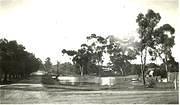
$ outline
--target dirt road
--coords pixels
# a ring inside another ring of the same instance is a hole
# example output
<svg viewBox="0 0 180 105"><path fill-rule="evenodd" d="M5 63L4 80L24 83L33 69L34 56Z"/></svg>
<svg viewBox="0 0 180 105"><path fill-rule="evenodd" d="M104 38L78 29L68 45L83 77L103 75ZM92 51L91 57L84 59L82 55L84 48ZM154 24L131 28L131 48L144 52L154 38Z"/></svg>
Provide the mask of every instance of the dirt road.
<svg viewBox="0 0 180 105"><path fill-rule="evenodd" d="M178 92L176 91L69 91L65 90L51 91L31 91L17 90L13 90L4 89L0 90L0 99L1 104L20 104L27 103L25 104L40 103L49 103L68 104L92 104L90 103L97 104L144 104L177 104L178 102Z"/></svg>

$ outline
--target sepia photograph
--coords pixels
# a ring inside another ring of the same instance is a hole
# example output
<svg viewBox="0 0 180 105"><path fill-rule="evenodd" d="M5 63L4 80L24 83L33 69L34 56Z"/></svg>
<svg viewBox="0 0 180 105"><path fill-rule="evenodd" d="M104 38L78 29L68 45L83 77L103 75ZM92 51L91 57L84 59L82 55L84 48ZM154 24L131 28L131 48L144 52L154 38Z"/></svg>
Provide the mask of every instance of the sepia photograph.
<svg viewBox="0 0 180 105"><path fill-rule="evenodd" d="M178 47L180 43L178 39L180 39L179 22L180 14L178 8L179 0L0 0L0 104L89 104L175 104L179 105L179 69L180 51Z"/></svg>

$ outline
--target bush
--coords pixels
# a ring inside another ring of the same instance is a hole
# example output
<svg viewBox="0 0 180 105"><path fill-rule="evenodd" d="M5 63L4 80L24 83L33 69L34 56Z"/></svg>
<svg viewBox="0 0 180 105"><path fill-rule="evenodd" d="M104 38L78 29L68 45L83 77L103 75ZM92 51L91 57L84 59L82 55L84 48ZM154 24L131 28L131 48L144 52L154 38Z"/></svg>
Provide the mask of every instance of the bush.
<svg viewBox="0 0 180 105"><path fill-rule="evenodd" d="M51 75L43 75L41 83L42 82L43 84L56 85L54 84L59 84L57 80L51 78Z"/></svg>
<svg viewBox="0 0 180 105"><path fill-rule="evenodd" d="M156 82L154 78L152 77L147 77L147 82L146 86L149 88L154 88L156 84Z"/></svg>

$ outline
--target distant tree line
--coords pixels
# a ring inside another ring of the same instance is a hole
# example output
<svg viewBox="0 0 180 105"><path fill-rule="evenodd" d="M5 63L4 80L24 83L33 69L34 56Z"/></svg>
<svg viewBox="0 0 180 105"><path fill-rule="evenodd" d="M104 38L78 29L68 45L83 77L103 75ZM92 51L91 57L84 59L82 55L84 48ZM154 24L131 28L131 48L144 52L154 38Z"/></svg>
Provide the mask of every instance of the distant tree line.
<svg viewBox="0 0 180 105"><path fill-rule="evenodd" d="M79 66L75 64L73 64L69 62L63 62L65 63L60 63L58 67L56 63L56 65L52 65L52 69L51 73L55 75L68 76L79 76L81 74L79 68ZM125 73L127 75L140 75L141 73L140 68L140 64L132 64L130 65L126 68ZM101 74L100 76L122 76L121 72L119 71L111 70L113 71L108 71L103 68L103 65L101 68L100 66ZM98 69L97 65L93 64L95 65L91 64L88 64L87 69L88 72L87 75L94 76L98 76L98 75L99 67Z"/></svg>
<svg viewBox="0 0 180 105"><path fill-rule="evenodd" d="M25 47L22 45L17 43L15 40L9 41L6 39L0 39L0 80L1 80L3 81L0 81L5 83L9 80L17 78L16 79L20 78L19 79L26 77L31 73L37 71L39 68L40 63L41 63L40 59L36 58L35 55L26 51L25 52Z"/></svg>

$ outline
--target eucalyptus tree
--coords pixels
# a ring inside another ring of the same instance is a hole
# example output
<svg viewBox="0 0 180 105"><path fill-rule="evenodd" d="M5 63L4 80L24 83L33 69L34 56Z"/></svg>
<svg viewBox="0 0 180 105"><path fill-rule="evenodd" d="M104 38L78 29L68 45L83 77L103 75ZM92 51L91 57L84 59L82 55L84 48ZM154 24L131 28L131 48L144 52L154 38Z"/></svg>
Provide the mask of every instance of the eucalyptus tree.
<svg viewBox="0 0 180 105"><path fill-rule="evenodd" d="M149 48L153 47L154 46L153 35L155 33L153 33L157 25L160 21L161 17L159 13L155 13L154 11L150 9L146 14L141 14L143 13L138 14L136 21L138 24L138 28L137 30L139 34L140 41L139 48L141 59L141 70L143 79L143 83L145 86L145 68L147 57L148 52Z"/></svg>
<svg viewBox="0 0 180 105"><path fill-rule="evenodd" d="M99 66L98 73L99 76L102 74L100 73L102 68L101 68L103 61L104 63L103 58L103 54L106 53L107 40L108 39L101 36L97 36L96 34L91 34L91 35L86 37L86 38L88 41L90 45L89 46L91 47L92 51L92 57L91 55L92 59L92 62L98 65Z"/></svg>
<svg viewBox="0 0 180 105"><path fill-rule="evenodd" d="M48 72L52 72L52 63L50 57L47 57L45 61L44 67L45 65L45 70Z"/></svg>
<svg viewBox="0 0 180 105"><path fill-rule="evenodd" d="M140 41L140 46L139 46L141 57L141 64L142 64L141 68L143 75L143 82L145 85L144 74L146 62L147 53L149 53L150 56L152 56L152 60L156 60L159 57L161 59L165 66L166 72L168 72L168 61L171 60L172 56L172 52L171 50L175 43L174 38L175 40L174 32L175 34L175 29L170 25L169 24L165 24L159 27L157 27L157 26L161 19L161 17L159 13L156 13L152 10L148 10L147 14L143 15L145 14L140 13L137 18L136 21L137 22L139 27L138 30Z"/></svg>
<svg viewBox="0 0 180 105"><path fill-rule="evenodd" d="M103 58L105 54L110 54L110 56L111 64L113 65L113 69L116 70L121 71L123 75L125 75L125 71L128 67L130 65L130 61L136 58L137 52L138 51L134 49L137 47L134 47L135 43L134 40L130 39L126 40L116 40L118 39L111 36L107 37L97 36L96 34L92 34L89 36L87 36L87 44L82 44L80 49L76 50L78 51L73 50L69 50L63 49L61 53L66 54L74 58L72 59L73 63L79 65L81 75L87 74L88 71L91 71L86 67L90 66L88 67L97 66L93 68L95 69L96 71L98 66L98 70L97 74L100 76L102 68Z"/></svg>
<svg viewBox="0 0 180 105"><path fill-rule="evenodd" d="M73 57L72 61L74 62L72 63L79 65L80 75L82 76L86 74L88 74L87 67L88 64L91 60L92 49L87 45L86 44L82 44L80 49L76 50L78 51L73 50L69 50L63 49L62 52L64 54L66 54Z"/></svg>
<svg viewBox="0 0 180 105"><path fill-rule="evenodd" d="M79 64L81 76L89 74L88 73L87 67L89 62L90 62L91 58L91 51L89 50L87 45L86 44L82 44L80 50L79 48L76 55L72 60L73 62L77 64Z"/></svg>
<svg viewBox="0 0 180 105"><path fill-rule="evenodd" d="M174 37L175 30L172 26L168 24L165 24L160 27L154 30L154 35L153 33L154 41L154 46L152 47L154 51L151 51L152 54L155 53L154 55L156 54L162 61L165 65L166 72L170 71L168 69L168 61L175 58L172 57L172 52L171 50L174 45L175 45L175 40L174 42L175 36Z"/></svg>
<svg viewBox="0 0 180 105"><path fill-rule="evenodd" d="M113 68L113 70L118 71L120 71L122 75L126 75L127 69L130 65L131 64L130 61L136 59L136 56L138 53L136 49L136 47L134 47L134 38L132 41L132 38L128 39L124 39L124 40L113 37L115 36L110 36L108 37L109 43L107 45L107 51L110 55L110 58L111 64Z"/></svg>

